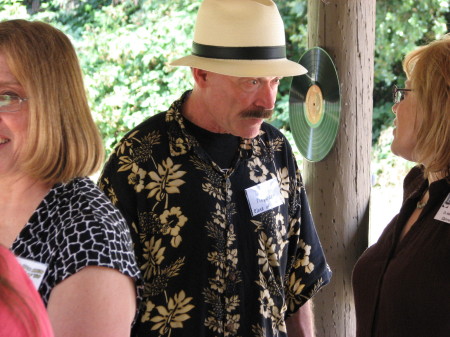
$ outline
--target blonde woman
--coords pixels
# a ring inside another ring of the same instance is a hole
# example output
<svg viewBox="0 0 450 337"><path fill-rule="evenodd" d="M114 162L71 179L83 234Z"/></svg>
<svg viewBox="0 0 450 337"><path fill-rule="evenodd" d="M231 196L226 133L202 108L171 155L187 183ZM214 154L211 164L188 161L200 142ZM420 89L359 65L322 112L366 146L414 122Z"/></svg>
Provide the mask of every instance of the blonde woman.
<svg viewBox="0 0 450 337"><path fill-rule="evenodd" d="M394 88L394 102L393 111L396 116L393 142L391 146L392 153L419 164L409 172L404 181L404 201L399 213L386 228L376 244L366 250L357 263L353 273L353 279L357 324L357 337L393 336L438 337L449 336L450 330L450 175L450 34L414 51L405 56L404 67L407 77L406 88Z"/></svg>
<svg viewBox="0 0 450 337"><path fill-rule="evenodd" d="M132 250L129 232L123 218L91 180L85 177L98 170L103 160L102 143L88 106L79 63L72 44L62 32L45 23L20 20L0 22L0 243L10 248L33 279L46 306L56 336L128 336L136 311L136 285L140 278Z"/></svg>

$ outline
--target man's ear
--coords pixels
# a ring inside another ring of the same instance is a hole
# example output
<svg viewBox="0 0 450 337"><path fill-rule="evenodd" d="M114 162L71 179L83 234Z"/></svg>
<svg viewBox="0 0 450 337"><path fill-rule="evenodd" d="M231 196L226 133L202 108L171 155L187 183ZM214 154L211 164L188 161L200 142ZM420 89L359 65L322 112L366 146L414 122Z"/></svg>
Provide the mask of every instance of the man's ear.
<svg viewBox="0 0 450 337"><path fill-rule="evenodd" d="M209 72L201 69L196 68L192 68L192 73L195 81L197 85L201 87L205 87L207 85L206 81L207 82L209 74Z"/></svg>

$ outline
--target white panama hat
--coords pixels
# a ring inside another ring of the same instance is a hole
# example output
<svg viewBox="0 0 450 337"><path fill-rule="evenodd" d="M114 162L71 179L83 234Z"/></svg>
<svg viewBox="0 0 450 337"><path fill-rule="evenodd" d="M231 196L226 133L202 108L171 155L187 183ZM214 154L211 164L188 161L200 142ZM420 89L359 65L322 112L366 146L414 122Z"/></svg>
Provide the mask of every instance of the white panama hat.
<svg viewBox="0 0 450 337"><path fill-rule="evenodd" d="M204 0L200 6L197 17L192 48L192 54L171 62L171 66L187 66L201 69L225 75L241 77L268 77L277 76L281 77L301 75L307 73L306 69L298 63L286 59L285 33L284 25L276 4L271 0Z"/></svg>

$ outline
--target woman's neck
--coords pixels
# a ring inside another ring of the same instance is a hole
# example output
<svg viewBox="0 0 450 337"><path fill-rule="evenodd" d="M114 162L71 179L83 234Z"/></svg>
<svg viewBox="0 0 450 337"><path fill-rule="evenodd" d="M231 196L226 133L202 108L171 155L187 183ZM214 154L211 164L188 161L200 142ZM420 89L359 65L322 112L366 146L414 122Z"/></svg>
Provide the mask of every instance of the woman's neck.
<svg viewBox="0 0 450 337"><path fill-rule="evenodd" d="M46 183L30 177L17 175L13 176L2 176L0 179L0 243L9 247L13 242L48 192L50 191L52 184Z"/></svg>
<svg viewBox="0 0 450 337"><path fill-rule="evenodd" d="M0 207L4 202L8 203L13 202L18 199L23 201L22 197L23 198L28 199L37 193L37 194L41 195L44 191L48 192L53 184L52 183L42 182L44 181L25 175L18 174L14 175L7 175L0 177Z"/></svg>
<svg viewBox="0 0 450 337"><path fill-rule="evenodd" d="M442 171L438 171L440 172L432 172L428 173L428 179L429 185L436 181L440 180L446 177L446 174Z"/></svg>

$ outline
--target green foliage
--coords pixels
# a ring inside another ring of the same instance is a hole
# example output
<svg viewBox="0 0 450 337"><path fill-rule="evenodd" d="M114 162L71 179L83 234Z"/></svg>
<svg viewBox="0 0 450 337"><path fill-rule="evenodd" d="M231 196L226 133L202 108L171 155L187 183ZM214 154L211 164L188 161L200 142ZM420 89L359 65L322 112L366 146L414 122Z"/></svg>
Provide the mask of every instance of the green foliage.
<svg viewBox="0 0 450 337"><path fill-rule="evenodd" d="M401 62L405 54L414 49L419 45L430 42L432 40L445 34L448 30L445 14L449 12L449 2L441 0L377 0L376 30L375 69L375 83L385 83L389 86L400 79L404 80Z"/></svg>
<svg viewBox="0 0 450 337"><path fill-rule="evenodd" d="M95 118L105 138L106 146L109 149L128 131L144 119L168 108L169 104L191 85L187 69L176 70L169 66L169 61L186 54L191 31L193 26L193 16L198 7L186 1L168 3L149 1L138 7L128 3L117 6L107 6L95 12L94 21L85 24L81 38L77 42L77 46L84 71ZM122 23L117 27L118 22Z"/></svg>
<svg viewBox="0 0 450 337"><path fill-rule="evenodd" d="M373 144L375 145L382 130L392 123L393 116L390 112L392 104L392 96L391 92L393 83L404 87L405 77L402 67L402 59L408 52L441 36L449 31L448 21L449 13L449 1L437 0L377 0L375 57L373 131Z"/></svg>
<svg viewBox="0 0 450 337"><path fill-rule="evenodd" d="M389 126L380 132L377 142L374 144L372 154L372 170L374 179L373 184L374 187L381 186L385 187L394 186L398 186L401 190L401 184L406 174L415 164L395 155L391 151L390 146L393 140L393 127Z"/></svg>
<svg viewBox="0 0 450 337"><path fill-rule="evenodd" d="M0 2L0 21L1 21L14 18L19 19L25 19L29 18L26 8L20 0L8 0L10 1L5 0Z"/></svg>
<svg viewBox="0 0 450 337"><path fill-rule="evenodd" d="M388 127L393 126L394 115L392 109L393 103L389 102L373 107L373 126L372 141L374 145L379 138L381 132Z"/></svg>
<svg viewBox="0 0 450 337"><path fill-rule="evenodd" d="M307 1L297 1L278 1L277 5L283 18L286 32L287 49L286 51L288 59L298 61L307 48ZM285 78L280 82L279 91L274 117L271 123L278 128L283 130L289 135L290 131L289 120L289 91L292 78Z"/></svg>

